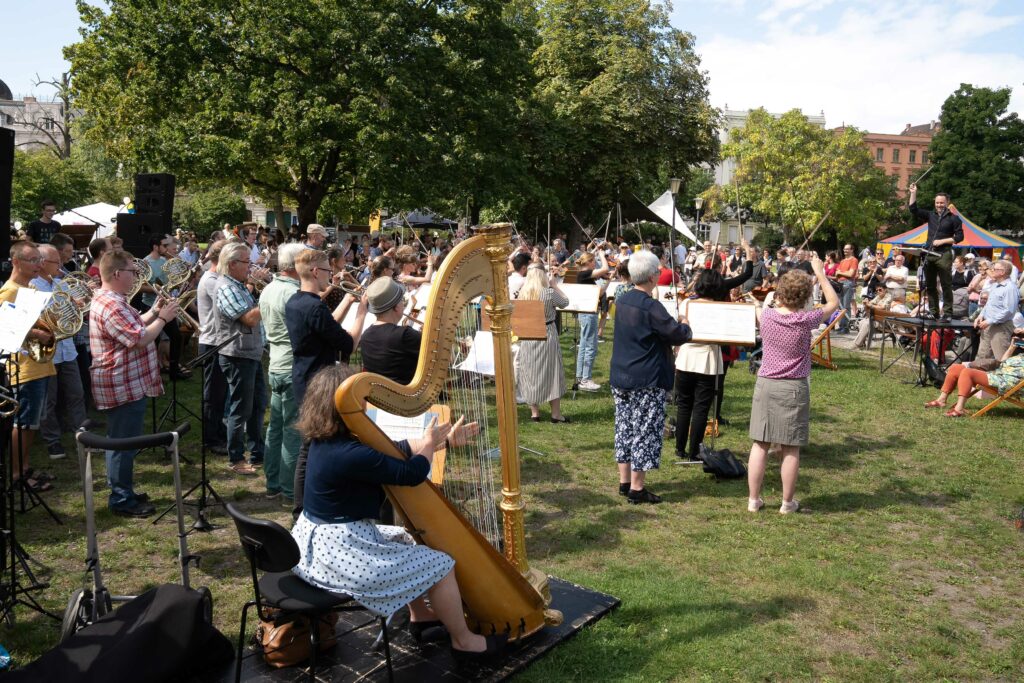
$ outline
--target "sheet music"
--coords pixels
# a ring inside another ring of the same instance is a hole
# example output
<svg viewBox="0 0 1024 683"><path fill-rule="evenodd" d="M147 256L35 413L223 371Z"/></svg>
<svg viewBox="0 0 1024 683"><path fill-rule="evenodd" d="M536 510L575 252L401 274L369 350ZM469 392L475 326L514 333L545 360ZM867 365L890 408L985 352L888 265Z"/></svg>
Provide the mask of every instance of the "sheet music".
<svg viewBox="0 0 1024 683"><path fill-rule="evenodd" d="M375 407L369 407L366 413L386 435L394 441L398 441L421 437L432 419L436 417L440 420L438 413L429 411L421 415L408 417L392 414Z"/></svg>
<svg viewBox="0 0 1024 683"><path fill-rule="evenodd" d="M357 314L358 302L353 302L342 322L342 327L347 331L351 333L352 332ZM363 326L363 331L369 328L376 320L376 316L367 310Z"/></svg>
<svg viewBox="0 0 1024 683"><path fill-rule="evenodd" d="M596 313L598 308L598 303L600 292L598 285L580 284L565 284L563 283L558 286L569 299L569 304L561 310L570 311L568 312L591 313Z"/></svg>
<svg viewBox="0 0 1024 683"><path fill-rule="evenodd" d="M425 309L429 300L431 292L431 283L424 283L410 296L410 300L413 302L414 306L413 310L418 311Z"/></svg>
<svg viewBox="0 0 1024 683"><path fill-rule="evenodd" d="M727 343L742 345L752 345L756 343L756 307L752 304L742 303L704 302L689 300L680 304L691 328L694 342Z"/></svg>
<svg viewBox="0 0 1024 683"><path fill-rule="evenodd" d="M610 299L616 298L618 294L620 289L625 286L625 283L621 281L613 281L608 284L606 292L606 296Z"/></svg>
<svg viewBox="0 0 1024 683"><path fill-rule="evenodd" d="M0 352L11 354L18 352L21 348L27 335L40 316L52 296L50 292L42 292L26 287L20 287L14 303L6 302L0 308Z"/></svg>
<svg viewBox="0 0 1024 683"><path fill-rule="evenodd" d="M456 369L493 377L495 373L493 338L490 331L477 331L464 361L456 366Z"/></svg>

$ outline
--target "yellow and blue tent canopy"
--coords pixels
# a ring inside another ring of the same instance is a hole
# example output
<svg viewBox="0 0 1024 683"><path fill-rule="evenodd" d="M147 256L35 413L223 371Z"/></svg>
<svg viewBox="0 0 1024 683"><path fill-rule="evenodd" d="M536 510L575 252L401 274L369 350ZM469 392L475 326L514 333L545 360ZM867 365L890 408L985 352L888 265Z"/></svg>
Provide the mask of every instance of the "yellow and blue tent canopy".
<svg viewBox="0 0 1024 683"><path fill-rule="evenodd" d="M1013 262L1017 267L1021 267L1021 251L1024 245L1003 237L984 229L959 212L954 205L950 204L950 211L959 216L963 222L964 242L954 245L955 249L969 251L996 258L1005 258ZM915 228L883 240L877 246L883 249L887 255L893 246L901 245L908 246L924 246L927 236L927 224L923 224Z"/></svg>

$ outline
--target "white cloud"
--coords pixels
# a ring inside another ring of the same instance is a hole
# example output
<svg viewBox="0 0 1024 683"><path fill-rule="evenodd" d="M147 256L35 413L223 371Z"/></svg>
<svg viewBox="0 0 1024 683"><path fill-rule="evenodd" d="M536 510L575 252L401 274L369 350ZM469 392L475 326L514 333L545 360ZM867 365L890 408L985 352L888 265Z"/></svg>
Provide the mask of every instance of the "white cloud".
<svg viewBox="0 0 1024 683"><path fill-rule="evenodd" d="M716 105L742 109L764 106L773 112L799 108L810 114L824 110L829 127L845 124L876 132L898 133L906 123L922 123L938 118L942 103L963 81L977 86L1014 88L1010 111L1024 110L1024 56L1019 43L1010 51L986 50L985 40L998 31L1022 25L1022 15L1000 16L993 11L994 4L986 0L963 0L959 2L847 2L843 8L829 7L825 15L815 14L830 0L774 0L758 17L763 24L754 35L745 29L743 39L729 34L698 35L698 51L709 74L712 99Z"/></svg>

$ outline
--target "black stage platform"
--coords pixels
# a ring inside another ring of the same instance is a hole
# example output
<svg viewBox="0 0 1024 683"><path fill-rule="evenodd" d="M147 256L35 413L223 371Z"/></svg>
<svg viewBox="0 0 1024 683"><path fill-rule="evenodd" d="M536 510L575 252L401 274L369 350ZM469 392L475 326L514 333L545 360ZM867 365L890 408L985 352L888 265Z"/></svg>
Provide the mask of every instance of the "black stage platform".
<svg viewBox="0 0 1024 683"><path fill-rule="evenodd" d="M501 681L520 671L589 624L594 623L620 604L617 598L551 577L552 607L564 613L564 621L560 626L547 628L526 641L522 646L511 646L498 669L481 669L476 678L470 679L457 672L448 650L448 640L418 646L406 631L407 611L398 613L389 628L393 666L396 681L438 681L453 682L469 680ZM386 681L387 677L383 655L373 650L373 644L380 630L372 625L341 637L334 649L318 656L317 677L319 681ZM307 674L304 668L271 669L252 649L246 649L248 656L243 663L242 680L248 683L277 683L306 681ZM352 613L342 612L337 627L338 634L371 620L371 615L362 611ZM225 683L234 679L234 662L202 678L205 683ZM237 638L237 633L227 634L232 639Z"/></svg>

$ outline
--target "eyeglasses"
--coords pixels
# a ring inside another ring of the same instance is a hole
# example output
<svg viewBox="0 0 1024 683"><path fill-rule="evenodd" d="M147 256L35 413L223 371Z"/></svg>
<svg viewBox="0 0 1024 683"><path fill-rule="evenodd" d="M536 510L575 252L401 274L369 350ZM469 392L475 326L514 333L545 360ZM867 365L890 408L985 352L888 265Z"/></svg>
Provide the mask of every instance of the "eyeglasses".
<svg viewBox="0 0 1024 683"><path fill-rule="evenodd" d="M141 273L140 269L136 267L137 268L129 268L119 269L115 270L115 275L122 272L137 273Z"/></svg>
<svg viewBox="0 0 1024 683"><path fill-rule="evenodd" d="M43 262L51 264L61 265L61 261L57 260L53 260L45 259Z"/></svg>
<svg viewBox="0 0 1024 683"><path fill-rule="evenodd" d="M251 260L246 260L236 259L232 262L238 263L242 263L247 265L251 265Z"/></svg>
<svg viewBox="0 0 1024 683"><path fill-rule="evenodd" d="M315 273L322 271L326 272L330 274L333 274L333 272L330 268L326 268L315 266L311 270Z"/></svg>
<svg viewBox="0 0 1024 683"><path fill-rule="evenodd" d="M30 259L19 257L14 257L18 260L24 263L30 264L37 265L43 262L42 257L37 257Z"/></svg>

